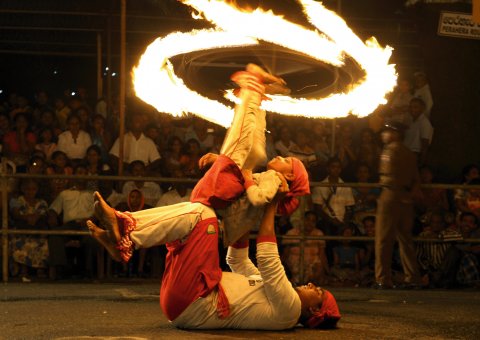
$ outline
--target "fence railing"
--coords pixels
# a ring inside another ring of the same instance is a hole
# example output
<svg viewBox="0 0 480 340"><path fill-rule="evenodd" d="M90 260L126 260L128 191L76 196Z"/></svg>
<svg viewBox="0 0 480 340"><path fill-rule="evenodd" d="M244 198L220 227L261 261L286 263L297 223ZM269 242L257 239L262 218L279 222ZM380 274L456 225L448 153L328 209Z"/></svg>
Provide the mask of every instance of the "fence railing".
<svg viewBox="0 0 480 340"><path fill-rule="evenodd" d="M9 228L8 184L10 179L35 179L48 181L52 179L113 181L117 182L130 181L138 181L140 177L130 176L65 175L45 175L23 174L10 174L6 173L5 165L2 164L2 172L0 172L0 187L2 191L1 200L2 222L1 235L2 233L2 274L3 282L8 282L8 266L9 250L8 243L9 235L61 235L72 236L89 235L89 231L67 230L59 230L13 229ZM302 230L300 235L296 236L280 235L276 236L281 239L298 239L300 244L300 277L303 277L303 265L305 241L312 240L335 241L350 241L373 242L376 238L365 236L353 236L349 237L324 235L325 236L306 236ZM141 177L141 181L151 181L161 183L182 183L195 184L199 179L181 178L153 177ZM433 189L461 189L465 190L480 189L480 185L444 184L429 184L427 185L422 185L422 188ZM370 187L372 188L381 187L380 183L338 183L334 186L341 187ZM440 243L446 241L436 238L414 238L414 242L427 242ZM327 187L333 184L322 182L311 182L311 187ZM480 243L480 239L474 239L468 238L456 242Z"/></svg>

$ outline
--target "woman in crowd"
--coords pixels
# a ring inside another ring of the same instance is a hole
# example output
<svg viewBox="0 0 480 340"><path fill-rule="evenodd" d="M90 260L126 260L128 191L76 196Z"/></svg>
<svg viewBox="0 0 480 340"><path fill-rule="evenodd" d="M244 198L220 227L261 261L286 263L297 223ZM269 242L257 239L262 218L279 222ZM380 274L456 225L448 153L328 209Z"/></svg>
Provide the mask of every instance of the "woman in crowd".
<svg viewBox="0 0 480 340"><path fill-rule="evenodd" d="M51 165L47 168L46 173L48 175L73 175L73 168L70 166L68 157L64 152L60 151L55 151L52 155L51 161ZM69 185L70 181L66 179L55 178L50 181L50 185L51 189L50 196L48 201L51 202L57 197L60 192L66 189Z"/></svg>
<svg viewBox="0 0 480 340"><path fill-rule="evenodd" d="M87 150L85 159L85 163L87 170L87 175L100 175L104 174L110 170L110 167L106 164L102 162L101 157L101 152L100 148L96 145L91 145ZM86 186L87 190L91 190L93 192L99 190L99 180L88 180Z"/></svg>
<svg viewBox="0 0 480 340"><path fill-rule="evenodd" d="M45 155L47 161L50 161L53 153L56 149L57 148L57 144L55 142L56 139L52 128L43 128L39 133L39 137L38 142L35 146L35 149L43 152Z"/></svg>
<svg viewBox="0 0 480 340"><path fill-rule="evenodd" d="M14 119L15 123L15 129L5 134L3 140L3 154L9 159L15 163L18 172L25 172L28 161L35 147L36 141L36 136L30 131L28 118L25 113L20 112L16 114Z"/></svg>
<svg viewBox="0 0 480 340"><path fill-rule="evenodd" d="M46 229L46 215L48 208L46 201L37 197L38 185L34 180L28 179L21 183L21 191L22 195L10 201L10 208L14 225L16 229ZM30 282L29 273L29 268L34 268L38 277L42 278L46 277L46 272L48 256L48 245L46 237L32 235L13 236L11 240L11 252L14 263L20 267L19 271L23 282Z"/></svg>

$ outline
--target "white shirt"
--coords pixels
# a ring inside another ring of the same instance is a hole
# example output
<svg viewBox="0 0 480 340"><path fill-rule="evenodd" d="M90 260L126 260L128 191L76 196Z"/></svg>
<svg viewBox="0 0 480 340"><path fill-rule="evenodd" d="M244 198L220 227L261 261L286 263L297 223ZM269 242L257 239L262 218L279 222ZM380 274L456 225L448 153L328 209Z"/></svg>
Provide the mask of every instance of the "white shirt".
<svg viewBox="0 0 480 340"><path fill-rule="evenodd" d="M87 148L92 145L92 142L89 134L84 131L80 130L76 141L74 141L72 134L69 130L62 132L58 137L58 142L56 150L62 151L67 155L69 159L82 159L85 157Z"/></svg>
<svg viewBox="0 0 480 340"><path fill-rule="evenodd" d="M127 132L124 137L124 162L129 163L136 160L140 160L144 162L145 165L147 165L161 158L156 147L153 141L142 133L137 141L135 137L131 132ZM121 139L117 138L109 153L119 158L119 146L120 140Z"/></svg>
<svg viewBox="0 0 480 340"><path fill-rule="evenodd" d="M411 151L416 152L421 152L421 140L426 139L431 142L433 134L433 128L430 122L427 117L422 113L415 121L413 121L405 133L404 143Z"/></svg>
<svg viewBox="0 0 480 340"><path fill-rule="evenodd" d="M61 192L49 207L59 215L63 212L63 224L76 220L85 219L92 217L94 213L94 203L93 194L91 191L83 190L68 189Z"/></svg>
<svg viewBox="0 0 480 340"><path fill-rule="evenodd" d="M187 189L185 196L181 197L176 189L172 189L161 196L156 205L158 207L166 206L184 202L189 202L192 189Z"/></svg>
<svg viewBox="0 0 480 340"><path fill-rule="evenodd" d="M321 205L324 212L328 214L331 217L336 217L338 220L343 222L345 214L346 207L351 206L355 204L355 202L351 188L347 187L337 187L333 186L321 187L314 187L312 191L312 202L315 204ZM328 201L330 207L333 211L333 215L326 203ZM328 177L321 182L324 183L328 183ZM339 179L339 183L343 183L343 180Z"/></svg>
<svg viewBox="0 0 480 340"><path fill-rule="evenodd" d="M162 194L162 191L159 185L153 182L144 182L143 187L139 188L136 186L134 181L127 181L124 185L122 192L124 196L128 198L130 192L135 189L141 191L144 197L145 204L147 204L151 206L155 206Z"/></svg>
<svg viewBox="0 0 480 340"><path fill-rule="evenodd" d="M214 291L204 298L199 298L183 311L181 315L172 321L173 325L182 328L207 329L230 328L239 329L280 330L292 328L297 324L301 311L301 302L299 296L287 278L279 256L276 243L262 242L257 245L257 256L258 270L248 257L248 248L237 249L229 247L227 257L227 262L233 272L223 272L221 283L230 304L230 315L224 319L218 319L216 308L217 292Z"/></svg>

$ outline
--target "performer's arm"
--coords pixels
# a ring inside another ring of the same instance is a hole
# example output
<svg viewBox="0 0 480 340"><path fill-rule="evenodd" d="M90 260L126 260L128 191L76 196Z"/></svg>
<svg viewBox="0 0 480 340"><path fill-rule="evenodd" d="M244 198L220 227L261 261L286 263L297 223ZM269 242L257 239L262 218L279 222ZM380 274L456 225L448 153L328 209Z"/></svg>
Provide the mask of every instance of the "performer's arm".
<svg viewBox="0 0 480 340"><path fill-rule="evenodd" d="M257 183L253 180L253 176L248 174L247 172L243 172L245 180L245 187L247 196L249 201L255 206L261 206L267 203L271 202L277 193L282 183L282 181L275 171L270 170L265 173L262 173L260 179Z"/></svg>

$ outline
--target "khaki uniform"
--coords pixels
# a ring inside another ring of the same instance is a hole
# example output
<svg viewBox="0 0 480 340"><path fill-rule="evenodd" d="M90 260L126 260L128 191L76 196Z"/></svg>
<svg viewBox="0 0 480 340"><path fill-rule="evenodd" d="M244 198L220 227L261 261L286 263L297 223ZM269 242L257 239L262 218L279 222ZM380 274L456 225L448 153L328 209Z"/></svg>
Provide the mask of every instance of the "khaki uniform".
<svg viewBox="0 0 480 340"><path fill-rule="evenodd" d="M412 190L419 182L419 177L415 154L400 142L392 142L384 147L380 161L380 179L383 189L378 201L376 230L375 235L375 273L376 281L387 286L392 286L392 275L391 268L393 248L396 239L398 240L401 260L405 275L405 282L419 284L419 274L412 237L412 231L414 220L414 212L412 196Z"/></svg>

